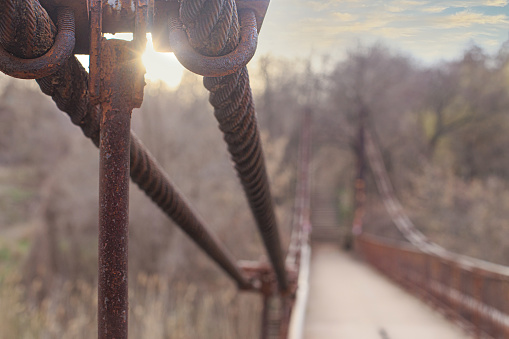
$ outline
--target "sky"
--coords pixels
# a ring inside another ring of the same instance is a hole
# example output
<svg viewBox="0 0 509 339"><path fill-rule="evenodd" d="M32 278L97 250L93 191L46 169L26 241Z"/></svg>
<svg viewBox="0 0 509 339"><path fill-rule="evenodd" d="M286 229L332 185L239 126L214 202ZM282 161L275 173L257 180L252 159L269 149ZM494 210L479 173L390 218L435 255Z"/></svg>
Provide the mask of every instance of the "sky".
<svg viewBox="0 0 509 339"><path fill-rule="evenodd" d="M491 53L496 52L504 41L509 39L509 0L481 0L477 1L461 0L429 1L403 0L373 1L359 0L272 0L269 7L261 32L257 54L264 54L268 53L279 56L308 57L313 54L324 55L341 58L348 49L355 48L359 43L364 45L378 42L382 42L398 50L412 55L426 63L452 59L474 43Z"/></svg>
<svg viewBox="0 0 509 339"><path fill-rule="evenodd" d="M509 0L448 0L442 1L406 0L271 0L259 38L257 51L251 63L255 65L258 58L268 54L276 57L293 58L303 58L328 56L339 60L350 50L360 45L366 45L382 42L397 51L413 56L417 61L427 64L458 58L462 52L473 44L477 44L489 53L495 53L509 37ZM163 80L171 87L177 87L184 71L172 54L156 53L149 42L144 58L147 69L146 79L154 81ZM81 56L80 60L88 67L88 56Z"/></svg>

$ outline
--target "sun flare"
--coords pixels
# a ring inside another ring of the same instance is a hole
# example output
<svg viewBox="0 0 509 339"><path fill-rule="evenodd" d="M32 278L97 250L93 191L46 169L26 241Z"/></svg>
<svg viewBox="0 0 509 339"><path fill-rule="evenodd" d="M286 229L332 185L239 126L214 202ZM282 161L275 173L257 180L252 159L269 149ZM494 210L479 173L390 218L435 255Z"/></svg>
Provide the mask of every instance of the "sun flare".
<svg viewBox="0 0 509 339"><path fill-rule="evenodd" d="M142 57L143 62L146 68L146 80L151 81L155 81L160 80L166 83L168 87L175 88L179 86L184 73L184 69L173 53L164 53L156 52L153 47L151 34L147 35L148 41L146 50Z"/></svg>
<svg viewBox="0 0 509 339"><path fill-rule="evenodd" d="M169 88L173 89L178 87L184 73L184 68L178 61L173 53L161 53L154 50L151 34L147 34L147 44L145 52L143 53L142 60L146 69L145 79L149 82L163 81ZM107 34L105 38L118 38L124 40L132 40L132 34L119 34L113 35ZM77 55L78 59L88 71L89 64L89 55Z"/></svg>

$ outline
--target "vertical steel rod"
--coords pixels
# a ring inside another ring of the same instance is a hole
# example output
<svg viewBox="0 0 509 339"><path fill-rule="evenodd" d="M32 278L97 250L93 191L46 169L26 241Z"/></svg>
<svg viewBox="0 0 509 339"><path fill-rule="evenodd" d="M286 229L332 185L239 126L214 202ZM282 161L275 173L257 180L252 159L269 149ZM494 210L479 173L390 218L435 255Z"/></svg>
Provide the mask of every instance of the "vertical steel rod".
<svg viewBox="0 0 509 339"><path fill-rule="evenodd" d="M261 329L260 338L263 339L269 339L270 329L270 317L269 319L270 311L269 309L270 305L270 296L268 295L264 295L263 298L263 306L261 320Z"/></svg>
<svg viewBox="0 0 509 339"><path fill-rule="evenodd" d="M365 157L365 128L367 116L367 112L365 108L361 107L359 112L358 131L358 138L355 151L356 155L357 175L355 182L354 193L354 203L355 207L352 231L351 229L352 234L347 237L349 238L352 236L359 236L362 232L363 221L365 209L366 194L365 187L365 174L366 170ZM346 243L352 240L347 239L345 243L345 248L350 248L352 244Z"/></svg>
<svg viewBox="0 0 509 339"><path fill-rule="evenodd" d="M281 305L279 315L280 319L279 326L279 339L286 339L288 338L290 318L292 309L293 308L295 299L291 296L281 296Z"/></svg>
<svg viewBox="0 0 509 339"><path fill-rule="evenodd" d="M127 339L128 329L128 217L129 195L130 122L132 110L132 82L131 75L133 74L130 61L128 42L111 40L104 43L102 47L102 74L104 81L101 93L102 99L101 106L102 110L100 140L100 177L99 270L98 318L99 339Z"/></svg>
<svg viewBox="0 0 509 339"><path fill-rule="evenodd" d="M473 271L474 295L475 299L480 303L484 303L483 298L483 288L484 278L477 269ZM482 330L483 322L482 316L479 308L476 308L473 317L473 321L475 328L474 339L480 339Z"/></svg>
<svg viewBox="0 0 509 339"><path fill-rule="evenodd" d="M90 36L89 79L88 84L90 100L96 104L100 98L100 74L99 70L101 66L100 62L102 34L102 14L103 0L90 0Z"/></svg>

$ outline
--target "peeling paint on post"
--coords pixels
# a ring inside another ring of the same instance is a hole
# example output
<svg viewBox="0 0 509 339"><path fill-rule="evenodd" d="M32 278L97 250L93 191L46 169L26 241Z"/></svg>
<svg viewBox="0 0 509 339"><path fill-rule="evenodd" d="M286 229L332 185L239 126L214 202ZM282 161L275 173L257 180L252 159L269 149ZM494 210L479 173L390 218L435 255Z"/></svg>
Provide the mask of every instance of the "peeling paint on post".
<svg viewBox="0 0 509 339"><path fill-rule="evenodd" d="M128 329L128 222L129 192L130 122L133 105L132 101L133 87L133 77L136 65L133 58L129 42L117 40L103 40L101 48L101 72L102 76L101 105L102 111L100 141L100 163L99 264L98 325L99 339L127 339Z"/></svg>

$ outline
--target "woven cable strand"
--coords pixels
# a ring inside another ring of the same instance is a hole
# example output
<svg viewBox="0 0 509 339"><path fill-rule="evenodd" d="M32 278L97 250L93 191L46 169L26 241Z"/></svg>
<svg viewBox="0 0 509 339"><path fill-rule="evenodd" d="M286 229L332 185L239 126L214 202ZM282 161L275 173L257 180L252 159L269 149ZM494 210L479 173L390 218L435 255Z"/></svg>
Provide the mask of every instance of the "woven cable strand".
<svg viewBox="0 0 509 339"><path fill-rule="evenodd" d="M214 108L214 114L222 131L237 172L276 275L281 290L287 290L289 286L278 228L265 163L256 117L247 68L243 67L231 75L216 77L204 77L204 86L210 91L210 102ZM181 2L180 11L180 18L185 28L192 46L200 53L204 55L217 56L228 54L238 46L240 37L240 26L235 0L186 0Z"/></svg>

